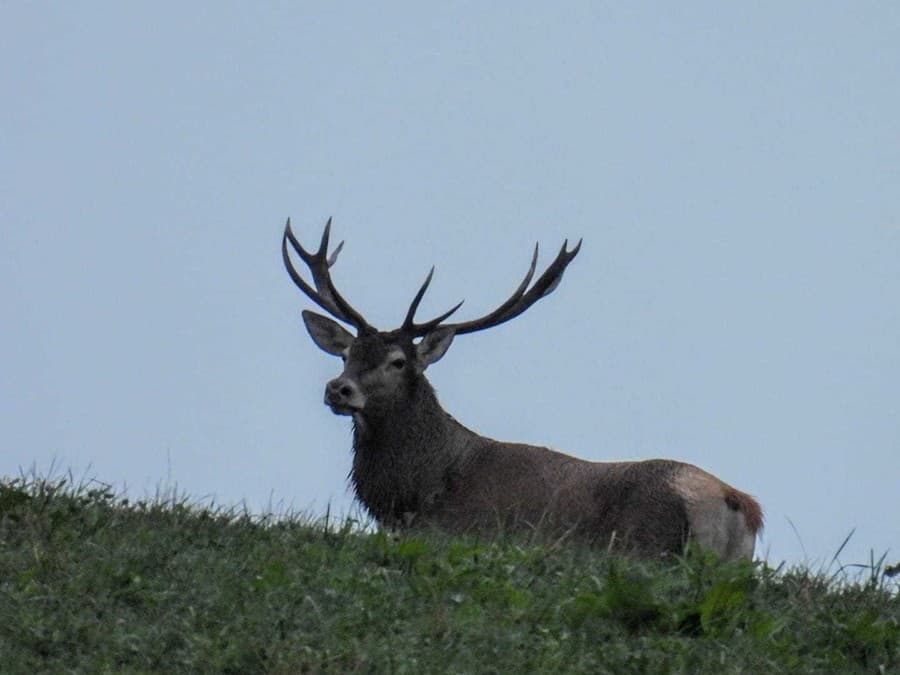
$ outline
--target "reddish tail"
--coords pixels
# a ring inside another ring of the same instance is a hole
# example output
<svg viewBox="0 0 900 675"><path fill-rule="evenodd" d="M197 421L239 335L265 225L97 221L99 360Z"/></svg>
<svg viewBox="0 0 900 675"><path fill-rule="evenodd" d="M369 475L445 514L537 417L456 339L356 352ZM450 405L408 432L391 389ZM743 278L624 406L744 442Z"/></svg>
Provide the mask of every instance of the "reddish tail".
<svg viewBox="0 0 900 675"><path fill-rule="evenodd" d="M726 489L725 500L729 507L734 510L741 511L744 515L746 526L754 536L763 526L763 515L762 508L752 496L730 487Z"/></svg>

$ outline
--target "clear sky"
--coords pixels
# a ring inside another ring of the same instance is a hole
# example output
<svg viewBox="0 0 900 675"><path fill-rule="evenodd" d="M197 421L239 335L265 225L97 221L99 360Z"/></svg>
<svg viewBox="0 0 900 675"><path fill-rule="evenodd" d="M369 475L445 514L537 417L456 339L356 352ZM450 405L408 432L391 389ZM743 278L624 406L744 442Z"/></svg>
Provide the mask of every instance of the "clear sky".
<svg viewBox="0 0 900 675"><path fill-rule="evenodd" d="M421 312L433 315L465 297L461 320L486 312L507 296L525 272L534 241L541 241L544 264L565 238L585 241L558 291L510 324L457 339L446 357L428 371L446 409L467 426L496 438L543 444L593 460L668 457L696 463L761 500L769 521L759 551L771 561L826 563L855 527L842 562L866 562L870 551L900 558L900 8L897 2L628 3L4 3L0 11L0 354L0 475L71 470L142 497L167 484L223 505L349 511L350 423L322 406L323 385L341 365L314 347L302 327L299 310L313 307L292 285L280 262L280 232L288 215L304 243L314 245L328 216L334 216L334 237L348 241L333 275L346 296L378 327L395 328L431 264L438 270Z"/></svg>

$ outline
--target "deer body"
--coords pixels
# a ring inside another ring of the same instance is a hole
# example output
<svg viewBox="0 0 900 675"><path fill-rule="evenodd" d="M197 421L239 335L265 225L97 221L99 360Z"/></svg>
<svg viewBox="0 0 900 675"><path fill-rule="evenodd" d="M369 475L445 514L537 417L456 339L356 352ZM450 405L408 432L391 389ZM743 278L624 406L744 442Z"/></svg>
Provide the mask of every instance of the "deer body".
<svg viewBox="0 0 900 675"><path fill-rule="evenodd" d="M318 347L345 360L344 372L326 385L325 402L337 414L352 416L354 425L352 484L358 499L381 524L397 527L435 527L453 533L485 533L535 530L553 536L570 536L586 543L647 555L679 553L690 540L727 558L752 557L756 535L763 523L757 501L693 465L667 460L632 462L590 462L542 447L491 440L468 429L443 410L423 371L445 354L455 335L480 330L513 318L556 287L564 270L579 249L567 253L565 246L546 272L528 289L534 271L537 249L528 275L514 295L490 315L462 324L445 324L450 312L424 324L415 324L412 318L432 275L418 291L401 329L384 333L374 329L339 296L327 273L339 250L327 257L329 225L316 255L305 252L287 226L282 251L291 276L305 293L333 315L359 329L355 337L333 320L306 310L302 313L307 329ZM298 277L288 258L288 242L312 269L315 291Z"/></svg>

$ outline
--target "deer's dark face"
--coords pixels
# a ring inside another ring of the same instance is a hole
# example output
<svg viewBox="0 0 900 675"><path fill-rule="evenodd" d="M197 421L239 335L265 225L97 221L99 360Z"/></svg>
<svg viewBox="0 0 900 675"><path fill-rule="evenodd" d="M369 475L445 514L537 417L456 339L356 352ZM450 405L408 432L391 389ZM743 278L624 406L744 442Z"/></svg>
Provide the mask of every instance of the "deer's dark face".
<svg viewBox="0 0 900 675"><path fill-rule="evenodd" d="M368 407L384 408L403 396L409 385L414 358L410 353L412 346L411 341L404 345L392 340L386 334L378 333L355 338L343 356L345 365L340 376L328 382L325 389L325 403L337 414L350 414L362 412Z"/></svg>
<svg viewBox="0 0 900 675"><path fill-rule="evenodd" d="M368 333L355 337L331 319L305 310L302 315L307 328L315 343L325 352L342 357L345 367L340 376L328 382L325 389L324 401L335 414L371 417L394 408L408 399L411 391L427 366L436 361L445 353L453 338L452 330L436 329L415 345L410 337L399 331Z"/></svg>

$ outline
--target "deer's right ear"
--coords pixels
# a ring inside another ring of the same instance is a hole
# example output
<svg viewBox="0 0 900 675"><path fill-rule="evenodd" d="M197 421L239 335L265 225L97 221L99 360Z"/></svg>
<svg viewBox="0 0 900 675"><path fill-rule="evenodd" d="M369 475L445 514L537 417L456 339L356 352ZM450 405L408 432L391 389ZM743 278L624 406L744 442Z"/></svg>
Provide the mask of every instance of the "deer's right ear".
<svg viewBox="0 0 900 675"><path fill-rule="evenodd" d="M348 331L335 321L329 318L308 310L302 310L302 317L306 327L315 344L327 353L338 356L344 355L355 339Z"/></svg>

